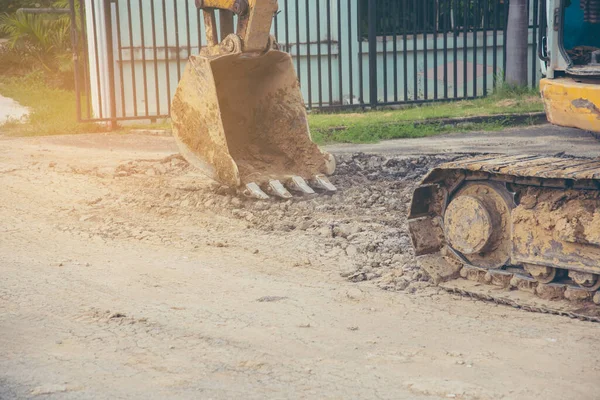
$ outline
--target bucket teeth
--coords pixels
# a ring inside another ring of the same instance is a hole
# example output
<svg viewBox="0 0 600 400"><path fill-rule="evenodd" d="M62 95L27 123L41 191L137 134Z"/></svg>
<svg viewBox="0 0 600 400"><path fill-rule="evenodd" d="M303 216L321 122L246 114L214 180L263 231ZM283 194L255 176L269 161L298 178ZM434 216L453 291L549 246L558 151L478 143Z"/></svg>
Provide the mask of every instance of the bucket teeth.
<svg viewBox="0 0 600 400"><path fill-rule="evenodd" d="M337 189L329 180L326 176L322 175L316 175L310 182L310 183L314 188L331 192L333 192L337 191Z"/></svg>
<svg viewBox="0 0 600 400"><path fill-rule="evenodd" d="M300 192L307 195L315 194L315 192L306 182L302 177L298 176L292 176L287 182L286 186L293 191Z"/></svg>
<svg viewBox="0 0 600 400"><path fill-rule="evenodd" d="M275 196L286 199L294 197L290 194L290 193L283 185L279 180L270 180L267 185L266 188L267 193L268 193Z"/></svg>
<svg viewBox="0 0 600 400"><path fill-rule="evenodd" d="M256 183L252 182L247 184L246 183L245 189L243 192L244 195L254 198L264 200L268 199L269 197Z"/></svg>

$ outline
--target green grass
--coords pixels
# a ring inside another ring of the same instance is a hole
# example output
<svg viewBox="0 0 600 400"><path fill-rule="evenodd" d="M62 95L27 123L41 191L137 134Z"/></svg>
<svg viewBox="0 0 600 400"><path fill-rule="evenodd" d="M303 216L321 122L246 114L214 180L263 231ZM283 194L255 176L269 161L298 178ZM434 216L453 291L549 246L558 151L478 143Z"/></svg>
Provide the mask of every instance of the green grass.
<svg viewBox="0 0 600 400"><path fill-rule="evenodd" d="M332 114L318 113L309 115L309 121L313 138L316 142L321 144L341 142L354 143L368 143L388 139L421 137L456 131L491 130L498 130L515 124L509 119L490 123L471 123L462 125L458 128L454 126L436 123L435 120L446 118L489 116L501 114L517 114L543 111L543 106L537 89L523 89L501 88L495 93L485 98L470 100L430 104L405 108L398 110L369 111L365 112ZM423 124L429 120L433 122Z"/></svg>
<svg viewBox="0 0 600 400"><path fill-rule="evenodd" d="M107 131L101 124L91 123L78 123L76 113L75 92L51 87L45 81L42 73L32 73L25 76L0 76L0 94L13 99L22 105L30 108L30 113L27 122L23 123L15 121L0 121L0 129L2 133L14 136L30 136L87 133Z"/></svg>
<svg viewBox="0 0 600 400"><path fill-rule="evenodd" d="M441 123L435 121L441 118L484 116L503 114L516 114L543 111L543 106L537 89L514 89L502 87L490 97L473 100L431 104L407 107L402 109L358 112L343 112L335 114L313 113L309 114L309 124L313 138L318 144L337 143L368 143L388 139L421 137L456 131L491 130L498 130L515 124L510 119L495 122L462 124L458 127ZM91 123L78 123L76 119L75 96L73 91L53 88L44 80L44 75L40 73L32 73L25 76L16 77L0 76L0 94L14 99L31 110L28 121L24 123L0 121L0 130L5 134L17 136L30 136L102 132L107 129L101 124ZM126 133L134 129L169 129L169 122L149 125L125 125L118 132Z"/></svg>

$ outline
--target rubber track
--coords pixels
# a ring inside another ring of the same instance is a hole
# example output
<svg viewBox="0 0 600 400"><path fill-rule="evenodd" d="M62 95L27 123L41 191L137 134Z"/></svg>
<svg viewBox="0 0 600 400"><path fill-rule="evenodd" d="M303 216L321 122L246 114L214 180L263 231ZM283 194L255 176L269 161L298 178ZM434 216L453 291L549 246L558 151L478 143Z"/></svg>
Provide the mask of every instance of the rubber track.
<svg viewBox="0 0 600 400"><path fill-rule="evenodd" d="M551 157L536 155L500 155L488 154L472 158L443 164L431 171L422 182L424 184L441 182L446 174L452 171L460 171L464 174L479 174L481 180L493 180L522 185L543 188L565 189L572 188L587 190L600 190L600 159ZM475 299L509 306L527 311L564 316L585 321L600 323L600 317L582 314L575 312L524 303L512 299L495 297L491 295L456 287L445 287L439 286L447 292Z"/></svg>
<svg viewBox="0 0 600 400"><path fill-rule="evenodd" d="M561 179L571 181L600 181L600 159L550 157L535 155L501 156L487 155L485 156L443 164L436 170L461 170L473 172L488 173L491 179L502 176L505 182L521 183L518 178L554 179ZM546 186L541 181L539 185L528 182L529 185L538 186ZM428 182L426 178L424 183Z"/></svg>

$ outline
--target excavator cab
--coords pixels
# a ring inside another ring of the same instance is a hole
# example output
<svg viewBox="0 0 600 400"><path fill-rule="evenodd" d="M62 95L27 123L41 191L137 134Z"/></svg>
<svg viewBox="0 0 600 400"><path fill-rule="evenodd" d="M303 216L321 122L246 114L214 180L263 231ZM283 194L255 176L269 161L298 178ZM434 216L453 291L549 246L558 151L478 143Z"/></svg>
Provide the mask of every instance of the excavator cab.
<svg viewBox="0 0 600 400"><path fill-rule="evenodd" d="M304 102L290 54L278 50L275 38L269 34L272 19L278 8L277 0L196 0L197 7L203 11L207 42L199 54L190 58L172 101L172 120L173 132L182 154L188 161L212 178L231 187L240 188L248 196L265 199L272 195L283 198L293 197L290 191L302 194L314 194L314 189L331 192L337 190L325 176L334 172L335 162L331 155L320 150L311 139ZM215 12L219 12L221 42L218 41L217 21ZM234 16L237 16L237 27L234 33Z"/></svg>

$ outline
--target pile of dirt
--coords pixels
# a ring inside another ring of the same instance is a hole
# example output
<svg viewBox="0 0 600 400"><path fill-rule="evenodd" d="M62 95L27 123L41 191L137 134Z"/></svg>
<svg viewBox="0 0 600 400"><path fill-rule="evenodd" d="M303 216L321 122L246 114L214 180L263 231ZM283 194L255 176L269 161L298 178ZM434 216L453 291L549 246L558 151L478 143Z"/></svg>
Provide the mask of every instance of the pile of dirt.
<svg viewBox="0 0 600 400"><path fill-rule="evenodd" d="M307 259L326 258L339 263L341 275L352 281L375 280L378 285L387 290L413 290L429 285L427 276L416 265L407 225L408 209L413 190L428 170L442 163L462 158L466 155L432 156L426 155L415 158L356 153L337 156L337 172L330 178L339 190L335 194L298 197L286 201L274 199L263 201L246 198L225 187L197 179L195 170L180 159L171 159L167 162L131 162L116 169L115 178L131 175L143 177L145 197L137 188L125 202L131 207L140 206L159 212L163 219L170 213L182 213L200 222L201 216L194 217L194 213L209 211L223 217L236 219L245 224L249 237L252 231L306 247ZM153 177L148 181L149 176L158 175L156 165L160 165L160 174L168 177Z"/></svg>
<svg viewBox="0 0 600 400"><path fill-rule="evenodd" d="M420 178L431 168L443 162L453 160L459 157L424 156L417 158L389 157L358 153L339 157L337 172L331 179L338 189L334 195L320 195L310 199L302 198L280 202L247 202L247 211L239 209L232 214L245 219L251 212L255 217L250 219L252 227L263 230L288 232L301 231L318 238L328 250L345 254L352 262L343 269L341 275L352 281L376 280L381 287L391 290L404 290L413 282L426 281L427 277L421 272L414 261L414 254L407 226L407 213L412 193Z"/></svg>

